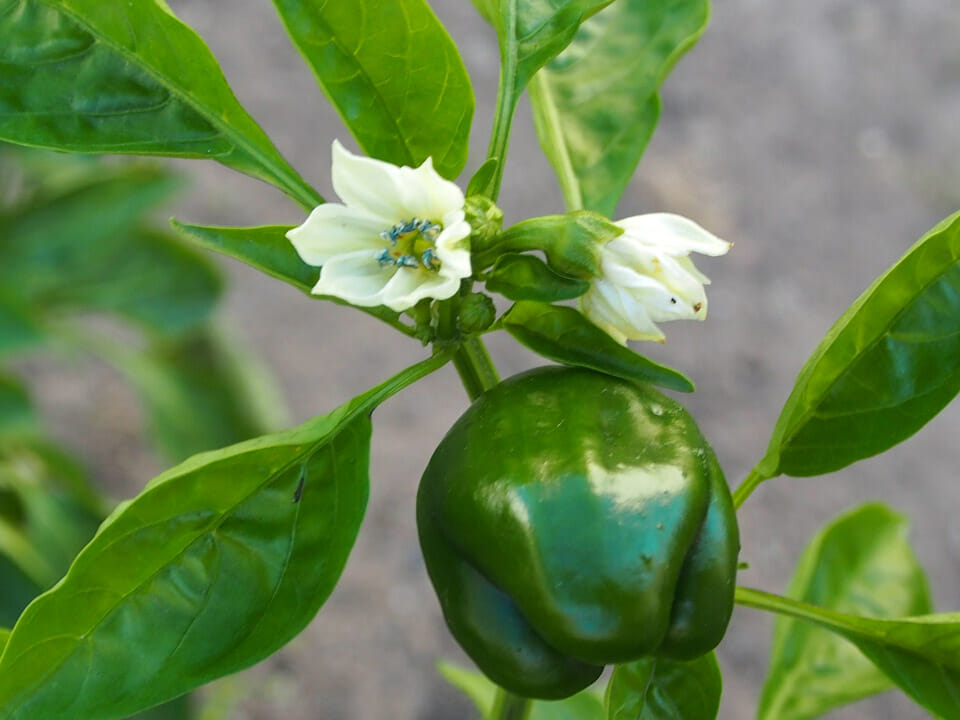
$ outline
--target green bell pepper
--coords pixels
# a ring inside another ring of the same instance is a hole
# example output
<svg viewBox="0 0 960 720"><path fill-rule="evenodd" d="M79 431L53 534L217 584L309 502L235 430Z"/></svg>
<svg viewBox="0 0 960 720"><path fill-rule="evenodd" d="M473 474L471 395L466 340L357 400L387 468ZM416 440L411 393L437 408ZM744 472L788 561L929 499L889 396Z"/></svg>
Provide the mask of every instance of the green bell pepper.
<svg viewBox="0 0 960 720"><path fill-rule="evenodd" d="M689 660L712 650L723 637L732 612L739 539L732 499L715 455L684 408L652 388L583 369L548 367L513 376L484 394L460 417L436 449L421 480L417 501L418 528L426 566L451 632L481 670L502 687L520 695L549 699L566 697L593 683L605 664L626 662L651 655Z"/></svg>

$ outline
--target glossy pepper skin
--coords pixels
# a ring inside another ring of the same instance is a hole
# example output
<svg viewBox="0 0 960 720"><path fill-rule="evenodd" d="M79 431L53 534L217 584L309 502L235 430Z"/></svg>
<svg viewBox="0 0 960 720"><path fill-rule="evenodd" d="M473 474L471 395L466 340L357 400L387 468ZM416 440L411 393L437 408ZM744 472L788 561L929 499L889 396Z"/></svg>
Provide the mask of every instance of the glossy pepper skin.
<svg viewBox="0 0 960 720"><path fill-rule="evenodd" d="M656 655L688 660L712 650L723 637L732 611L739 538L731 496L715 456L688 413L681 406L652 388L582 369L548 366L512 377L481 396L457 421L436 449L422 478L417 499L418 530L426 565L451 632L482 671L498 684L517 694L547 699L567 697L591 684L606 665Z"/></svg>

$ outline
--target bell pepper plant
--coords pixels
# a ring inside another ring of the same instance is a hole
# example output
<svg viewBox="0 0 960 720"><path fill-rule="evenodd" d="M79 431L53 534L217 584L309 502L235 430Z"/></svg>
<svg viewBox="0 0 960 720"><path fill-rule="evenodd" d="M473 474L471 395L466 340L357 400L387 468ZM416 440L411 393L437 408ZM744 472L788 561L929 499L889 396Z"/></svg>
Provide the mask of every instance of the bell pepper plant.
<svg viewBox="0 0 960 720"><path fill-rule="evenodd" d="M660 84L708 24L708 0L473 0L477 18L495 31L501 71L486 153L469 146L475 94L457 47L426 0L273 0L283 25L346 128L325 131L333 147L332 184L339 201L328 202L299 174L233 94L210 49L164 0L0 0L0 141L63 152L147 155L212 160L284 192L294 204L289 223L238 228L172 221L179 235L198 247L231 256L315 298L353 307L424 346L424 359L305 424L187 457L113 509L55 584L36 596L0 635L0 720L94 720L129 717L267 658L304 630L336 587L365 515L373 411L381 404L451 362L472 402L438 445L420 481L416 507L422 556L447 625L480 673L444 665L444 675L471 695L485 719L710 720L718 715L722 681L716 655L736 604L777 614L770 673L759 702L759 720L803 720L894 685L936 718L960 719L960 613L932 614L924 574L906 542L904 518L882 505L868 504L834 520L813 539L783 596L737 583L742 568L737 511L765 480L826 474L882 452L912 436L960 391L960 214L949 216L925 235L841 316L803 366L771 435L768 450L732 493L712 448L688 412L667 393L695 390L685 373L641 355L631 341L663 341L671 320L707 318L707 278L693 262L734 252L730 241L675 213L616 210L658 122ZM558 176L564 211L507 221L498 203L517 105L526 91L544 153ZM483 338L501 330L542 358L545 366L501 381ZM72 277L52 279L51 292L71 289ZM61 240L38 232L36 246Z"/></svg>

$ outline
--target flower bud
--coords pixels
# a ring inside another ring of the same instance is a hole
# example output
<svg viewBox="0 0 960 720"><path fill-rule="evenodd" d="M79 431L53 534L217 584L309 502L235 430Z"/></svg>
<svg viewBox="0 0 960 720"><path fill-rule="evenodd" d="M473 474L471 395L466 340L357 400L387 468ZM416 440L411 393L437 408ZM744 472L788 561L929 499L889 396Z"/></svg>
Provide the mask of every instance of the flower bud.
<svg viewBox="0 0 960 720"><path fill-rule="evenodd" d="M472 253L481 252L492 245L501 231L503 222L503 212L489 199L480 195L474 195L467 198L465 204L465 219L471 229L470 241Z"/></svg>
<svg viewBox="0 0 960 720"><path fill-rule="evenodd" d="M470 293L462 299L460 310L460 326L462 331L467 334L482 332L492 325L496 316L496 309L491 298L483 293Z"/></svg>

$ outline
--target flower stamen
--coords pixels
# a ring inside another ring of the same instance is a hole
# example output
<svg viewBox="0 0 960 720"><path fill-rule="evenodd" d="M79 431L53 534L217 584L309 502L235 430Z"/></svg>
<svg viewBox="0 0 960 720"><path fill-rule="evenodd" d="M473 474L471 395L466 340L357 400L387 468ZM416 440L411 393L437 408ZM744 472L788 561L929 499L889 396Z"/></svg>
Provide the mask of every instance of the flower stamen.
<svg viewBox="0 0 960 720"><path fill-rule="evenodd" d="M430 271L439 271L440 263L436 253L435 244L443 229L443 225L415 217L409 220L395 225L391 228L380 233L380 237L391 246L376 254L376 260L381 266L390 265L415 269L421 268Z"/></svg>

